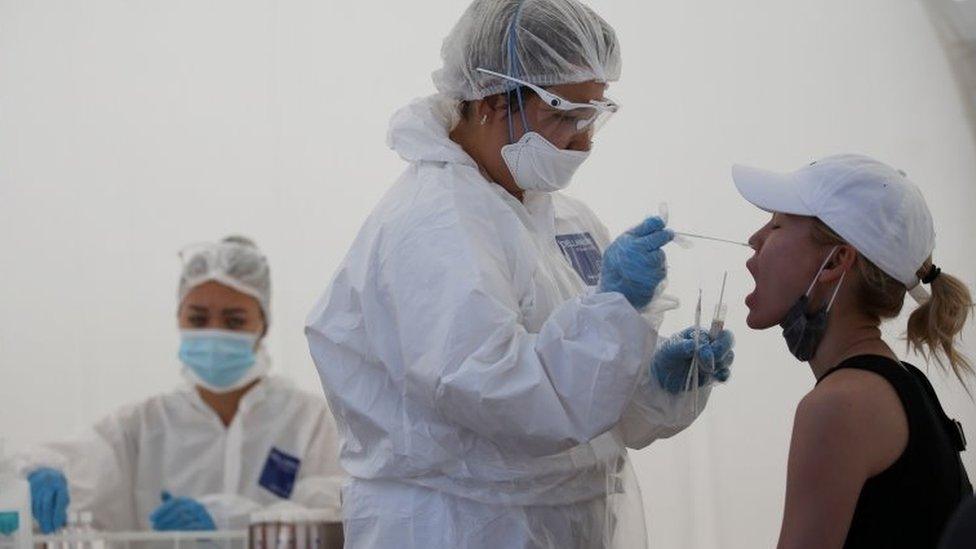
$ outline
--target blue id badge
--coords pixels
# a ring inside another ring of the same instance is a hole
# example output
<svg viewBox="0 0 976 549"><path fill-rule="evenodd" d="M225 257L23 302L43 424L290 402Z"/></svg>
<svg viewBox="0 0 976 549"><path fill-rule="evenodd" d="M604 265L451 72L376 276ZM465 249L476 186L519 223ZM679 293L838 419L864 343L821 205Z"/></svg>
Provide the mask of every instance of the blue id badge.
<svg viewBox="0 0 976 549"><path fill-rule="evenodd" d="M281 498L288 499L292 492L301 463L300 459L290 455L272 446L259 479L259 485Z"/></svg>
<svg viewBox="0 0 976 549"><path fill-rule="evenodd" d="M560 235L555 237L561 251L587 286L595 286L598 282L602 264L602 253L589 232Z"/></svg>

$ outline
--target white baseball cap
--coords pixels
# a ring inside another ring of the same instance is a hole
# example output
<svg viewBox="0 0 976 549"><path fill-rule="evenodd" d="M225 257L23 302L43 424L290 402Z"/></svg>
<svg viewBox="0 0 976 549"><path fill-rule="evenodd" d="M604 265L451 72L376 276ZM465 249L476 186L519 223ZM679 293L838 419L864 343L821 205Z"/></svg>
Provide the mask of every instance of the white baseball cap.
<svg viewBox="0 0 976 549"><path fill-rule="evenodd" d="M780 173L735 164L732 170L733 179L741 195L747 200L763 210L818 218L880 269L911 289L919 287L917 272L931 255L935 244L935 235L932 217L919 188L901 171L864 155L844 154L823 158L791 173Z"/></svg>

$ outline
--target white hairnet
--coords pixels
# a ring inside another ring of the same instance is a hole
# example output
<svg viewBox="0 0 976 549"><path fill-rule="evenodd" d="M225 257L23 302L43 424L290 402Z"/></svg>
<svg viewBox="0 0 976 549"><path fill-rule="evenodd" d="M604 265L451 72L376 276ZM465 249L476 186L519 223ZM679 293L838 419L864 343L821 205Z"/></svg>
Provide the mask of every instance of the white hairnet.
<svg viewBox="0 0 976 549"><path fill-rule="evenodd" d="M613 28L590 8L575 0L474 0L445 40L442 47L443 67L433 73L433 82L441 93L459 100L475 100L516 88L511 82L475 71L483 68L519 78L539 86L547 86L591 81L608 82L619 79L621 69L620 48Z"/></svg>
<svg viewBox="0 0 976 549"><path fill-rule="evenodd" d="M216 281L257 299L262 309L267 325L270 319L270 296L271 292L270 271L267 261L254 242L247 238L239 236L230 236L217 243L208 243L192 245L180 252L183 263L179 284L178 296L180 305L192 289L208 281Z"/></svg>

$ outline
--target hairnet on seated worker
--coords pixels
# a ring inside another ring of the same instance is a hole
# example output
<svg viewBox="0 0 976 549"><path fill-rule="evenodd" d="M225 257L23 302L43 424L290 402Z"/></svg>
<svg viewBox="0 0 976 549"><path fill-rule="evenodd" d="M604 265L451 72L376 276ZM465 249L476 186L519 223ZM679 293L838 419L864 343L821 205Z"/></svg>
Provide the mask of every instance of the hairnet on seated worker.
<svg viewBox="0 0 976 549"><path fill-rule="evenodd" d="M255 298L259 303L265 318L265 325L270 322L270 301L271 293L270 270L266 259L254 242L243 236L229 236L219 242L192 245L179 252L183 263L178 292L178 303L182 303L188 293L194 288L208 281L215 281Z"/></svg>
<svg viewBox="0 0 976 549"><path fill-rule="evenodd" d="M475 100L514 89L517 85L503 79L479 72L479 67L519 78L540 87L589 81L609 82L619 79L621 68L620 48L613 28L592 10L576 0L474 0L444 41L442 48L443 67L433 73L433 80L439 92L456 100Z"/></svg>

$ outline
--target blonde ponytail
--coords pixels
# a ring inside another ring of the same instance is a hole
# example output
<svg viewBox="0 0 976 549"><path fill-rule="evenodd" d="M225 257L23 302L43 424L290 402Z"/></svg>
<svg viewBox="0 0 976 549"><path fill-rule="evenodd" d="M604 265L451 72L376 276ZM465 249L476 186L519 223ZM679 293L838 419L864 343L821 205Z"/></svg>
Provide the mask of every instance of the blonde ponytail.
<svg viewBox="0 0 976 549"><path fill-rule="evenodd" d="M913 311L909 317L906 338L910 347L927 359L931 356L944 368L943 357L948 361L949 367L960 381L964 384L963 374L972 376L974 371L970 360L957 349L955 339L962 330L974 307L971 295L967 287L957 278L937 270L933 272L932 262L930 257L917 272L918 278L930 277L931 298Z"/></svg>

